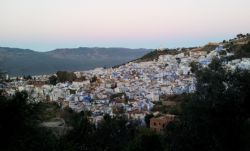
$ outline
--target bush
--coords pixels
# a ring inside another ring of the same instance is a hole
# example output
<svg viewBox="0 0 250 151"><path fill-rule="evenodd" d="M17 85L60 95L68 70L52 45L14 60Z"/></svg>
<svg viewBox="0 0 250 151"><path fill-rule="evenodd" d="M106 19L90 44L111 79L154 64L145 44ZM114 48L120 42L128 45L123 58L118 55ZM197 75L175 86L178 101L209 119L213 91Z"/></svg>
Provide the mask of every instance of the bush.
<svg viewBox="0 0 250 151"><path fill-rule="evenodd" d="M76 76L73 72L62 71L58 71L56 74L59 82L64 82L69 81L70 82L74 81L77 77Z"/></svg>

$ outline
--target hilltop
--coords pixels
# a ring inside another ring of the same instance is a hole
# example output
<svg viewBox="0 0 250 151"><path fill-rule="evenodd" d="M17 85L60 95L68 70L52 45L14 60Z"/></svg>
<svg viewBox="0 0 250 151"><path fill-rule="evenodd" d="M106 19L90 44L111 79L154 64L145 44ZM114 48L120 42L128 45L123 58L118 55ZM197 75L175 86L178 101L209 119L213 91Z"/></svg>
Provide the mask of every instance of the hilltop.
<svg viewBox="0 0 250 151"><path fill-rule="evenodd" d="M173 49L163 48L165 49L156 49L133 61L136 62L143 62L156 60L162 55L174 55L187 52L201 52L203 51L208 53L214 50L218 47L225 48L225 51L221 53L233 53L234 55L230 57L226 58L230 60L235 59L237 59L245 57L250 57L250 34L242 35L244 34L238 34L235 38L227 40L222 40L224 41L216 43L214 42L210 42L207 44L203 46L199 47L179 48Z"/></svg>

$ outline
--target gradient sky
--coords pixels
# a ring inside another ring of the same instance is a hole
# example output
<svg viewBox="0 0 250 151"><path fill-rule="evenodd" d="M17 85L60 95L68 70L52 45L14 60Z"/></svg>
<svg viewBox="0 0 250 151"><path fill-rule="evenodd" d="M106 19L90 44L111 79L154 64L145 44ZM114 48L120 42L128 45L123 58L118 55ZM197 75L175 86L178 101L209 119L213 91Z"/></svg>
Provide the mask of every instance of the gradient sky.
<svg viewBox="0 0 250 151"><path fill-rule="evenodd" d="M69 48L83 46L92 47L96 46L113 47L145 48L174 47L191 46L202 45L210 41L221 41L224 39L232 38L238 33L246 33L250 32L250 0L153 0L0 0L0 46L27 48L39 51L46 51L58 48Z"/></svg>

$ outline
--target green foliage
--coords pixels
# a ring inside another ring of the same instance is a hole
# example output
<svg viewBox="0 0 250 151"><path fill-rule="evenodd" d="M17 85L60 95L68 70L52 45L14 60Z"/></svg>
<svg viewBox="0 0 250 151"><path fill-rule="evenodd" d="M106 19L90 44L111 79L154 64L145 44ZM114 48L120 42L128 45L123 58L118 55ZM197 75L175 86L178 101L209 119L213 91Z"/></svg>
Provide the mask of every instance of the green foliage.
<svg viewBox="0 0 250 151"><path fill-rule="evenodd" d="M156 59L157 60L160 55L166 55L168 54L175 55L179 53L181 53L175 49L166 49L162 50L155 50L148 53L136 61L143 62L148 61L152 61Z"/></svg>
<svg viewBox="0 0 250 151"><path fill-rule="evenodd" d="M124 93L115 93L114 95L113 93L110 97L111 100L117 98L122 98L122 96L126 96L126 94Z"/></svg>
<svg viewBox="0 0 250 151"><path fill-rule="evenodd" d="M24 74L23 79L26 80L32 80L32 76L31 75L25 76Z"/></svg>
<svg viewBox="0 0 250 151"><path fill-rule="evenodd" d="M4 76L3 77L3 73L0 69L0 80L3 80Z"/></svg>
<svg viewBox="0 0 250 151"><path fill-rule="evenodd" d="M90 116L90 113L86 111L87 112L82 112L78 113L73 111L71 108L67 107L65 108L60 110L60 117L64 119L67 125L75 127L78 125L79 119L80 118L83 116L87 116L86 117Z"/></svg>
<svg viewBox="0 0 250 151"><path fill-rule="evenodd" d="M170 107L169 106L166 112L169 114L175 115L179 115L182 114L182 110L181 105L183 104L177 104L177 105Z"/></svg>
<svg viewBox="0 0 250 151"><path fill-rule="evenodd" d="M144 119L147 127L149 128L150 126L150 119L155 116L152 114L146 114L145 118Z"/></svg>
<svg viewBox="0 0 250 151"><path fill-rule="evenodd" d="M201 51L205 51L209 53L210 52L216 49L217 46L218 48L218 44L210 43L208 43L208 44L202 47L201 50Z"/></svg>
<svg viewBox="0 0 250 151"><path fill-rule="evenodd" d="M249 58L250 56L250 42L249 40L246 44L242 45L238 45L233 43L229 43L227 46L227 51L229 52L233 52L234 54L235 55L225 58L230 61L231 60L245 58Z"/></svg>
<svg viewBox="0 0 250 151"><path fill-rule="evenodd" d="M28 97L27 93L23 92L18 92L11 98L7 98L3 96L0 96L0 135L1 142L0 145L0 150L7 151L24 150L29 151L38 150L54 150L57 140L52 133L48 130L39 126L37 119L37 115L35 109L35 104L31 104L27 102L27 97Z"/></svg>
<svg viewBox="0 0 250 151"><path fill-rule="evenodd" d="M87 115L82 112L81 113L75 114L74 117L71 122L71 126L73 127L73 130L71 131L65 136L60 139L60 145L57 147L61 148L58 150L64 151L62 150L68 151L73 150L71 151L84 150L89 150L92 148L93 134L93 133L95 129L94 125L91 124L88 119Z"/></svg>
<svg viewBox="0 0 250 151"><path fill-rule="evenodd" d="M49 77L49 82L48 80L49 84L54 85L56 85L58 83L59 79L58 80L57 76L53 75Z"/></svg>
<svg viewBox="0 0 250 151"><path fill-rule="evenodd" d="M246 43L248 44L242 46L245 51L249 53L250 51L250 42Z"/></svg>
<svg viewBox="0 0 250 151"><path fill-rule="evenodd" d="M227 54L228 53L224 50L223 50L218 53L222 56Z"/></svg>
<svg viewBox="0 0 250 151"><path fill-rule="evenodd" d="M176 102L176 103L185 101L187 98L191 96L191 94L184 93L182 94L165 95L161 95L160 98L163 102L166 101L171 101Z"/></svg>
<svg viewBox="0 0 250 151"><path fill-rule="evenodd" d="M103 120L102 123L99 124L94 135L95 137L94 146L97 148L93 149L97 151L108 150L112 151L121 150L124 146L125 143L126 145L129 140L129 135L130 129L127 125L127 121L128 122L124 117L117 117L113 118L106 118L106 120Z"/></svg>
<svg viewBox="0 0 250 151"><path fill-rule="evenodd" d="M225 70L222 68L222 64L220 60L221 59L216 58L213 58L212 62L207 66L210 67L203 70L199 70L201 71L197 72L196 77L198 78L202 77L203 73L202 75L202 72L209 72L210 69L211 70L214 72L218 73L225 74ZM208 71L206 71L207 69ZM201 82L203 82L202 80Z"/></svg>
<svg viewBox="0 0 250 151"><path fill-rule="evenodd" d="M182 106L186 104L188 101L191 96L192 98L192 94L188 94L184 93L185 94L173 95L161 95L160 98L161 101L154 103L155 104L151 111L159 111L161 113L166 114L181 115L182 113L183 108Z"/></svg>
<svg viewBox="0 0 250 151"><path fill-rule="evenodd" d="M245 57L249 57L250 55L250 42L248 42L248 43L240 47L242 48L238 50L235 55Z"/></svg>
<svg viewBox="0 0 250 151"><path fill-rule="evenodd" d="M97 81L97 77L95 76L94 76L90 79L90 83L93 83Z"/></svg>
<svg viewBox="0 0 250 151"><path fill-rule="evenodd" d="M196 73L201 67L201 66L198 62L194 62L194 61L190 63L191 71L192 73Z"/></svg>
<svg viewBox="0 0 250 151"><path fill-rule="evenodd" d="M213 60L209 67L196 72L197 84L197 91L190 99L188 103L183 108L183 114L181 115L179 120L171 124L167 127L165 141L170 143L170 150L179 151L185 150L186 151L192 150L213 151L249 150L250 127L249 123L250 115L250 104L249 100L250 90L250 72L242 70L230 71L226 71L222 68L219 60Z"/></svg>
<svg viewBox="0 0 250 151"><path fill-rule="evenodd" d="M34 115L35 114L37 115L36 119L40 121L47 121L51 119L59 116L60 110L60 105L59 107L58 103L54 102L40 102L36 104L33 109L35 111Z"/></svg>
<svg viewBox="0 0 250 151"><path fill-rule="evenodd" d="M150 110L154 112L159 111L161 113L165 113L163 114L167 113L167 107L163 105L154 105L152 109Z"/></svg>
<svg viewBox="0 0 250 151"><path fill-rule="evenodd" d="M174 105L166 106L168 105L159 104L155 104L153 108L150 110L154 112L158 111L163 114L169 114L178 115L182 114L182 108L183 104L185 104L187 100L188 96L189 97L188 95L184 97L187 97L185 98L180 97L184 100L177 100L180 102L176 102Z"/></svg>
<svg viewBox="0 0 250 151"><path fill-rule="evenodd" d="M69 134L61 139L61 146L60 150L79 150L98 151L102 151L104 150L109 151L113 151L122 150L135 135L135 126L132 124L128 124L128 121L123 116L117 117L112 118L106 114L103 121L96 126L90 123L87 116L82 113L80 113L78 117L74 119L78 122L73 126L74 128Z"/></svg>
<svg viewBox="0 0 250 151"><path fill-rule="evenodd" d="M56 74L59 82L64 82L68 81L72 82L73 81L77 78L75 74L72 72L62 71L58 71Z"/></svg>
<svg viewBox="0 0 250 151"><path fill-rule="evenodd" d="M236 37L238 38L242 38L246 36L242 34L241 34L237 34Z"/></svg>
<svg viewBox="0 0 250 151"><path fill-rule="evenodd" d="M162 151L163 149L163 147L161 141L160 136L155 133L149 129L141 129L138 135L132 140L130 142L125 150L126 151Z"/></svg>

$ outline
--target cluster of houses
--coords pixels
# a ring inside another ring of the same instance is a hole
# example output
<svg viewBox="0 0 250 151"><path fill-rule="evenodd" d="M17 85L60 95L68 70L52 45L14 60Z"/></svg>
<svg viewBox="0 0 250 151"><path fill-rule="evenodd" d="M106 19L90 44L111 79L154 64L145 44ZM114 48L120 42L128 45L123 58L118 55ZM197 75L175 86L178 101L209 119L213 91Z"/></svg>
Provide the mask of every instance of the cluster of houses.
<svg viewBox="0 0 250 151"><path fill-rule="evenodd" d="M191 71L190 62L198 62L204 67L210 63L214 57L220 57L219 53L223 50L223 46L219 45L215 50L209 52L192 50L194 51L181 52L176 55L161 55L157 60L145 62L131 62L116 68L110 68L106 69L102 68L97 68L93 70L77 72L75 72L77 77L84 77L85 80L61 83L54 85L46 84L46 83L51 75L37 76L35 81L22 81L24 80L10 82L7 88L7 93L13 95L17 89L18 91L26 90L30 95L30 100L36 102L45 101L54 101L59 103L63 107L68 107L78 112L83 111L92 111L92 120L96 122L100 121L105 114L112 116L123 113L128 116L128 118L137 120L144 124L144 116L149 113L153 107L155 102L159 101L160 96L164 94L166 95L188 93L193 93L195 90L196 79ZM228 62L227 66L233 67L238 66L250 69L250 59L242 59L240 60L233 60L232 62ZM160 118L161 120L169 122L166 118ZM160 129L153 123L156 130ZM159 124L164 126L164 122Z"/></svg>

